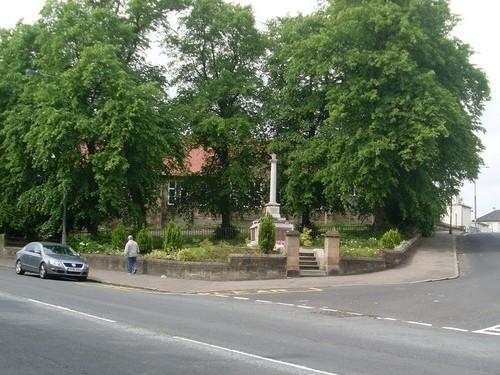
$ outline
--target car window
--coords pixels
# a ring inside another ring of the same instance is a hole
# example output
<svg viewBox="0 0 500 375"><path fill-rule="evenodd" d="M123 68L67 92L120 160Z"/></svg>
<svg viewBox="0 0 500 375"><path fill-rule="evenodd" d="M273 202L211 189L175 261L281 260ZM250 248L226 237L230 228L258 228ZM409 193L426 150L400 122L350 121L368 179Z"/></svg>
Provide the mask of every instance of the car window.
<svg viewBox="0 0 500 375"><path fill-rule="evenodd" d="M53 244L45 244L44 246L44 250L46 254L50 255L54 254L61 255L72 255L74 256L78 254L70 247L65 245Z"/></svg>
<svg viewBox="0 0 500 375"><path fill-rule="evenodd" d="M33 252L34 250L34 244L30 244L32 243L28 244L27 244L24 249L25 251L29 252Z"/></svg>

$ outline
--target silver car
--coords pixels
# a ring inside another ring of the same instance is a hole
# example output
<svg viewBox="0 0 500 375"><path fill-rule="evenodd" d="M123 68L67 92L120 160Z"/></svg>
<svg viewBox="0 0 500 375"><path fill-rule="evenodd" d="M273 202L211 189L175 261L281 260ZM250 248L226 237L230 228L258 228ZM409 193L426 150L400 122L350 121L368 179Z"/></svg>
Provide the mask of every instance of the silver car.
<svg viewBox="0 0 500 375"><path fill-rule="evenodd" d="M22 275L26 272L38 273L40 278L44 279L52 276L73 277L83 281L87 279L89 267L85 260L69 246L57 243L45 242L31 242L16 253L16 261L15 270L17 274Z"/></svg>

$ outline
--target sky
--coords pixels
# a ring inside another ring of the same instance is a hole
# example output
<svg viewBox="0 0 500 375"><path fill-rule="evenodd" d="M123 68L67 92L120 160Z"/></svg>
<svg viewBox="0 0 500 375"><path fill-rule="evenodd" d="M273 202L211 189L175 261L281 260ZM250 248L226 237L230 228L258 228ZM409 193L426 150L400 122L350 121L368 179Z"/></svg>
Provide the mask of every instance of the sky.
<svg viewBox="0 0 500 375"><path fill-rule="evenodd" d="M454 35L470 45L475 53L472 58L472 62L486 72L490 82L491 92L491 99L486 105L482 120L482 124L486 131L480 135L485 147L482 157L484 161L484 165L476 182L477 217L483 216L494 209L500 209L500 147L498 143L500 139L500 86L500 51L497 40L500 33L500 23L498 19L500 8L500 1L494 0L451 0L450 5L452 12L461 18L461 22L454 31ZM317 0L231 0L233 2L252 6L258 23L261 26L268 20L274 17L310 13L316 9ZM13 27L22 17L27 24L36 20L45 0L0 0L0 27L6 28ZM474 208L474 183L466 182L462 188L461 193L464 203Z"/></svg>

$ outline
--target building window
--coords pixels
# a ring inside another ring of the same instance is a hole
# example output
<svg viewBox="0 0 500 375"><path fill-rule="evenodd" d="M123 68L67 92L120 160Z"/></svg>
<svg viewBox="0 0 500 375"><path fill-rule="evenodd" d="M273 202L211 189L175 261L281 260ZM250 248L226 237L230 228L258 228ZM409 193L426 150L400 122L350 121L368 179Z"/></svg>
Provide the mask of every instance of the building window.
<svg viewBox="0 0 500 375"><path fill-rule="evenodd" d="M168 183L167 194L167 205L169 206L173 206L175 205L176 195L176 183L174 182L170 182Z"/></svg>

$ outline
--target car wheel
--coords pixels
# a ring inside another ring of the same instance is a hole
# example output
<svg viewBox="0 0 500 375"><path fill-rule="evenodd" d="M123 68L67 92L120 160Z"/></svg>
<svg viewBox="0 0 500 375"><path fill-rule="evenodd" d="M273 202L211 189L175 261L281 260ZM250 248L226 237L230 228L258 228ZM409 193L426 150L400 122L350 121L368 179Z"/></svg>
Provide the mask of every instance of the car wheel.
<svg viewBox="0 0 500 375"><path fill-rule="evenodd" d="M18 260L16 261L15 270L16 274L20 275L24 275L25 271L22 269L22 265L20 260Z"/></svg>
<svg viewBox="0 0 500 375"><path fill-rule="evenodd" d="M46 279L48 278L47 269L47 265L46 267L45 263L42 263L39 268L39 275L41 279Z"/></svg>

